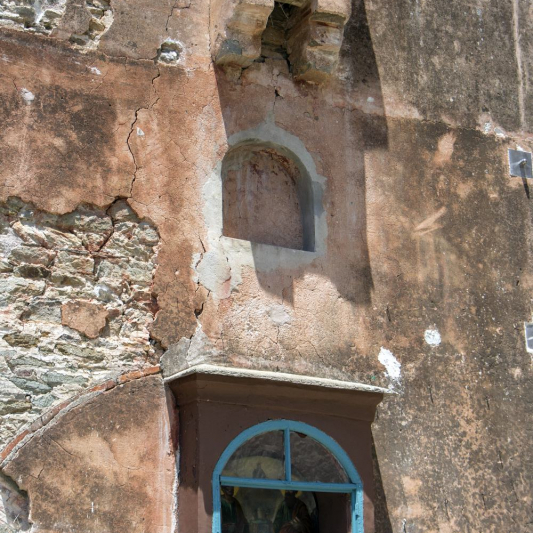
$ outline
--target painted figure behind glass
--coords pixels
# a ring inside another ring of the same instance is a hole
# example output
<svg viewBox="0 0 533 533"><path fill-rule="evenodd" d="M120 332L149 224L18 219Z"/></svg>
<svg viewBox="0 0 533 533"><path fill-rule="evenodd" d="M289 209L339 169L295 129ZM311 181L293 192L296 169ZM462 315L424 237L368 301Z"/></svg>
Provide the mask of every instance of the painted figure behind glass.
<svg viewBox="0 0 533 533"><path fill-rule="evenodd" d="M222 526L222 533L249 533L249 526L240 504L234 496L234 487L230 486L222 486L221 510Z"/></svg>
<svg viewBox="0 0 533 533"><path fill-rule="evenodd" d="M296 492L287 490L282 501L277 509L274 521L274 533L312 533L312 521L308 511L307 507L303 501L296 497Z"/></svg>

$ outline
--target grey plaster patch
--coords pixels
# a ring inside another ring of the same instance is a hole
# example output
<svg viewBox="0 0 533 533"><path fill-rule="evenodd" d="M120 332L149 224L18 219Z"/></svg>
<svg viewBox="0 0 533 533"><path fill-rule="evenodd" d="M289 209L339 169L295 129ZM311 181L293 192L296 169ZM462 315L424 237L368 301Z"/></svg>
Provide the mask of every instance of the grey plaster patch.
<svg viewBox="0 0 533 533"><path fill-rule="evenodd" d="M270 319L278 326L281 326L290 323L291 319L290 315L287 310L285 306L278 304L279 305L274 305L270 307L269 314Z"/></svg>
<svg viewBox="0 0 533 533"><path fill-rule="evenodd" d="M198 279L204 287L218 295L222 294L223 287L224 283L230 279L231 275L231 271L227 261L220 261L219 255L214 251L209 251L202 255L196 265L196 270Z"/></svg>
<svg viewBox="0 0 533 533"><path fill-rule="evenodd" d="M198 324L195 332L191 338L182 337L176 344L171 345L163 355L160 362L162 370L163 376L170 376L176 373L199 364L207 360L212 360L223 354L216 348L202 329L201 325Z"/></svg>

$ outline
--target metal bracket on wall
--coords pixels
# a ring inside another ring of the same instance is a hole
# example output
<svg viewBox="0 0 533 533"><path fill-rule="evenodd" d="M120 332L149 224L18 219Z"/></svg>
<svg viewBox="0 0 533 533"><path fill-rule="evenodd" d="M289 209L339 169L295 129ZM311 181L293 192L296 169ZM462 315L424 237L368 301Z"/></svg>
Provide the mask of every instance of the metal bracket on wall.
<svg viewBox="0 0 533 533"><path fill-rule="evenodd" d="M532 157L532 153L519 150L508 149L509 165L510 176L526 178L533 178Z"/></svg>
<svg viewBox="0 0 533 533"><path fill-rule="evenodd" d="M533 353L533 323L529 323L525 322L524 324L525 332L526 348L527 352L532 353Z"/></svg>

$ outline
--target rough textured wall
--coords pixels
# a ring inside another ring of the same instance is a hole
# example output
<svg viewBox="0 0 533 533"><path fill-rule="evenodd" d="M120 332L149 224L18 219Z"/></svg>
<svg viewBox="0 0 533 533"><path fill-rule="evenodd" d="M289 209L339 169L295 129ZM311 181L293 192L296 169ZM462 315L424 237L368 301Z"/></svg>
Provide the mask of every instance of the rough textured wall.
<svg viewBox="0 0 533 533"><path fill-rule="evenodd" d="M133 369L154 365L159 359L157 348L150 343L149 331L157 306L152 285L159 241L158 233L151 223L140 220L124 201L114 202L106 211L86 205L62 216L49 214L12 197L0 208L1 217L0 249L1 253L0 298L2 336L0 358L1 375L0 380L1 415L0 438L3 448L24 424L32 421L44 411L79 391Z"/></svg>
<svg viewBox="0 0 533 533"><path fill-rule="evenodd" d="M92 532L127 530L133 532L158 533L172 531L174 462L175 414L165 392L160 376L149 376L106 386L83 396L70 404L42 427L29 434L14 450L3 472L18 484L18 492L13 489L13 483L1 481L3 502L7 502L7 531L30 528L47 533L74 530ZM20 505L25 496L28 500L30 513L28 517L28 506Z"/></svg>
<svg viewBox="0 0 533 533"><path fill-rule="evenodd" d="M78 28L73 22L64 37L3 30L0 77L3 159L0 175L3 199L18 197L43 212L65 214L88 202L104 209L120 197L157 228L161 241L153 288L159 306L150 334L163 347L165 373L201 362L284 370L388 385L397 392L382 407L374 429L376 475L379 482L378 531L400 533L501 530L527 532L531 529L531 359L524 346L523 322L531 318L531 214L529 184L507 175L506 148L532 149L531 118L531 6L528 1L451 3L438 0L354 1L343 41L337 79L322 87L295 83L284 59L256 61L234 78L212 66L209 33L210 10L208 2L113 1L113 22L94 50L83 53L67 40ZM324 227L322 248L312 254L238 243L223 236L220 167L229 144L239 141L243 131L252 137L267 132L272 143L288 144L305 161L323 189L315 228ZM46 373L34 366L32 376Z"/></svg>
<svg viewBox="0 0 533 533"><path fill-rule="evenodd" d="M67 39L75 46L85 50L97 48L100 38L110 27L113 22L113 15L110 3L106 0L85 0L81 2L62 0L37 0L33 2L26 0L1 0L0 5L0 25Z"/></svg>

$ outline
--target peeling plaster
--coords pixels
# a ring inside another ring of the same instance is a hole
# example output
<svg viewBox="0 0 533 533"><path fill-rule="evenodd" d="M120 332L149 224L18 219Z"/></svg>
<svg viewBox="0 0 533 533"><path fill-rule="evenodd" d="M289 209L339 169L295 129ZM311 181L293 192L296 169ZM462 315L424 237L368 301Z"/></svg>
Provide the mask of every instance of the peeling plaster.
<svg viewBox="0 0 533 533"><path fill-rule="evenodd" d="M424 336L426 343L432 346L437 346L441 344L441 336L438 330L436 329L429 329L425 331Z"/></svg>
<svg viewBox="0 0 533 533"><path fill-rule="evenodd" d="M269 315L270 319L278 326L281 326L291 322L291 317L287 310L287 308L283 305L274 305L270 308Z"/></svg>
<svg viewBox="0 0 533 533"><path fill-rule="evenodd" d="M396 358L391 351L383 347L381 347L378 357L379 362L386 368L385 373L391 381L391 386L398 385L401 379L401 364Z"/></svg>
<svg viewBox="0 0 533 533"><path fill-rule="evenodd" d="M164 376L168 376L203 362L207 359L214 358L223 354L215 348L203 330L201 324L198 323L195 332L190 338L182 337L178 342L170 346L161 358L161 365Z"/></svg>

